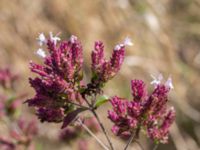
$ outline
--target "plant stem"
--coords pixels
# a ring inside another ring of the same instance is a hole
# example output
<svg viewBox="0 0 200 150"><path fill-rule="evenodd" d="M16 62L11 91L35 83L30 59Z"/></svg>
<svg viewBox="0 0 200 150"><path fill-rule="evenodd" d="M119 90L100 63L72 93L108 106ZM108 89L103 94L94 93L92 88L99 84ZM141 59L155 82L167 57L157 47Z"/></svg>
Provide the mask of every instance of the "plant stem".
<svg viewBox="0 0 200 150"><path fill-rule="evenodd" d="M136 130L131 136L128 141L128 142L125 147L124 150L127 150L130 144L131 144L135 137L139 137L138 136L140 129L140 128L139 126Z"/></svg>
<svg viewBox="0 0 200 150"><path fill-rule="evenodd" d="M111 141L105 128L99 118L99 117L95 111L95 110L92 109L91 111L97 120L105 136L107 140L109 145L110 145L111 150L114 150L114 148Z"/></svg>
<svg viewBox="0 0 200 150"><path fill-rule="evenodd" d="M154 150L156 150L157 149L159 145L157 144L156 144L153 149Z"/></svg>
<svg viewBox="0 0 200 150"><path fill-rule="evenodd" d="M125 147L124 150L127 150L129 145L130 145L135 137L135 132L134 132L129 139L128 142Z"/></svg>
<svg viewBox="0 0 200 150"><path fill-rule="evenodd" d="M135 140L134 140L139 146L141 149L141 150L145 150L143 146L141 145L139 141Z"/></svg>
<svg viewBox="0 0 200 150"><path fill-rule="evenodd" d="M77 120L86 131L93 137L94 137L94 138L105 150L109 150L109 148L96 136L84 123L79 119Z"/></svg>
<svg viewBox="0 0 200 150"><path fill-rule="evenodd" d="M114 148L110 139L107 132L106 131L105 127L104 127L99 118L98 115L94 109L92 105L92 103L91 105L85 96L84 94L83 97L85 101L90 109L90 110L94 116L97 120L99 125L100 125L100 127L102 130L107 140L109 145L110 145L111 150L114 150Z"/></svg>
<svg viewBox="0 0 200 150"><path fill-rule="evenodd" d="M90 108L76 103L72 102L67 102L73 105L77 106L81 108L85 108L89 110Z"/></svg>

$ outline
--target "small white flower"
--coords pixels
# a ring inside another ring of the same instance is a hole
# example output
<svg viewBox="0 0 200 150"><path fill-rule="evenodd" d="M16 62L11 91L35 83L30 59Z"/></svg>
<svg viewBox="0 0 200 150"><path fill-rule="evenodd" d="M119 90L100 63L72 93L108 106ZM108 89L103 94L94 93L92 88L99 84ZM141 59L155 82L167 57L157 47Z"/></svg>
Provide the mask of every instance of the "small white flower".
<svg viewBox="0 0 200 150"><path fill-rule="evenodd" d="M165 86L169 87L170 89L174 89L174 87L172 83L172 78L170 76L165 83Z"/></svg>
<svg viewBox="0 0 200 150"><path fill-rule="evenodd" d="M153 84L155 86L159 85L161 82L163 78L162 74L159 74L158 77L156 77L152 75L150 76L153 78L153 82L152 80L150 84Z"/></svg>
<svg viewBox="0 0 200 150"><path fill-rule="evenodd" d="M116 51L121 49L121 47L126 46L132 46L134 44L132 43L130 38L126 37L123 42L124 43L119 44L115 46L114 50L116 50Z"/></svg>
<svg viewBox="0 0 200 150"><path fill-rule="evenodd" d="M37 55L43 58L47 57L46 56L46 54L44 50L40 48L36 51L36 53Z"/></svg>
<svg viewBox="0 0 200 150"><path fill-rule="evenodd" d="M121 49L121 45L119 44L115 46L114 50L117 51Z"/></svg>
<svg viewBox="0 0 200 150"><path fill-rule="evenodd" d="M51 32L49 33L50 37L50 40L54 42L55 45L58 43L56 42L62 40L57 36L53 36L53 33Z"/></svg>
<svg viewBox="0 0 200 150"><path fill-rule="evenodd" d="M75 43L78 38L76 36L72 35L70 38L70 42L73 43Z"/></svg>
<svg viewBox="0 0 200 150"><path fill-rule="evenodd" d="M38 41L39 46L41 46L46 43L46 38L44 34L42 33L40 33L37 39Z"/></svg>
<svg viewBox="0 0 200 150"><path fill-rule="evenodd" d="M128 46L132 46L133 44L130 38L128 37L127 36L124 40L123 44Z"/></svg>

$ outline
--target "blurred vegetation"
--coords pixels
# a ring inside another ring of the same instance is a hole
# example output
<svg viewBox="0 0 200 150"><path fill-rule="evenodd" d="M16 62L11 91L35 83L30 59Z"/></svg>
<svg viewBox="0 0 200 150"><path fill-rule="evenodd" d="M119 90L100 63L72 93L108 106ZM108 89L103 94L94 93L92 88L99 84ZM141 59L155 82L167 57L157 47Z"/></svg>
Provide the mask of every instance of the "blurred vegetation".
<svg viewBox="0 0 200 150"><path fill-rule="evenodd" d="M126 97L130 97L130 80L136 78L142 79L147 82L151 82L150 73L155 75L161 72L166 77L171 74L175 88L171 93L170 101L172 106L174 104L177 111L177 119L171 131L171 139L168 145L161 145L157 148L161 150L167 149L188 150L195 150L200 149L200 50L200 0L162 0L158 1L154 0L59 0L35 0L31 1L25 0L0 0L0 67L6 66L11 67L13 71L22 75L21 83L18 87L17 91L26 91L31 95L33 91L30 88L27 80L30 73L28 66L29 60L40 61L34 53L38 47L35 41L38 33L43 32L47 34L50 30L56 33L61 32L62 38L67 38L72 34L77 35L82 42L84 48L85 66L85 73L88 73L90 68L90 54L95 40L101 40L105 43L107 56L109 57L113 47L127 36L134 40L134 46L127 49L125 62L120 72L105 88L107 94L112 95L117 94ZM38 139L38 149L66 149L66 145L58 142L54 135L58 127L54 125L41 124L41 139ZM146 149L151 149L152 144L147 140L142 138L141 142ZM113 140L116 146L120 150L124 143L119 139L114 139L113 135ZM93 139L92 140L91 149L98 149ZM105 109L102 113L102 119L107 118ZM105 122L109 129L111 125ZM46 138L42 135L47 135L49 139ZM138 145L133 145L136 149ZM103 137L101 134L97 136Z"/></svg>

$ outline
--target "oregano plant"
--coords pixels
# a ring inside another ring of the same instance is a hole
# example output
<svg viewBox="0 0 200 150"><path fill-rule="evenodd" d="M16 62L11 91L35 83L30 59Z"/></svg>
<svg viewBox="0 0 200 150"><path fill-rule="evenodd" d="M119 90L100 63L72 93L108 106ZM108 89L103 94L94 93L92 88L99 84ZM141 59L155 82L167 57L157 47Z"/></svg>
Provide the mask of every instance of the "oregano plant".
<svg viewBox="0 0 200 150"><path fill-rule="evenodd" d="M33 78L29 78L30 85L35 89L35 96L26 101L29 107L35 107L37 118L42 122L62 123L61 128L67 128L77 123L83 127L105 150L114 150L115 147L108 134L107 130L110 130L105 128L104 123L99 117L97 110L100 107L104 107L104 103L111 103L112 107L108 111L108 119L114 124L111 130L117 136L129 138L128 143L124 145L124 150L128 148L131 142L137 140L141 131L142 131L157 144L160 143L166 143L168 140L169 129L175 118L175 111L173 107L168 108L167 104L168 100L168 94L173 87L171 77L164 83L161 75L157 78L155 77L151 83L154 87L154 91L149 94L146 85L142 80L132 80L131 83L132 99L128 100L119 96L108 97L104 95L103 89L104 85L118 73L124 61L126 46L134 45L128 37L122 43L115 46L110 59L106 59L104 55L104 47L103 43L99 41L95 42L91 55L91 69L92 75L89 83L85 83L83 71L83 51L81 43L76 36L72 35L69 40L61 40L58 35L54 36L51 31L49 38L42 33L41 33L37 40L40 47L36 52L43 60L43 64L37 64L31 61L30 64L30 70L38 75ZM107 143L103 143L88 126L83 122L85 111L91 112L105 136L107 140Z"/></svg>

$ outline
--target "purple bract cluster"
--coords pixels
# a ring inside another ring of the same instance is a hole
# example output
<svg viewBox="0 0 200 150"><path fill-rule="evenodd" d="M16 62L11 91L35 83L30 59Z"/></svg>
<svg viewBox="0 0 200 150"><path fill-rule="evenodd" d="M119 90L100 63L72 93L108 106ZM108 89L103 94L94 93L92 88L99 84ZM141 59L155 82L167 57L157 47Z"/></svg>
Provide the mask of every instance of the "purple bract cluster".
<svg viewBox="0 0 200 150"><path fill-rule="evenodd" d="M102 42L96 42L94 50L92 52L92 76L91 83L84 84L83 79L83 50L81 44L77 38L78 37L72 36L68 41L60 41L60 37L54 36L50 32L50 38L46 38L44 34L40 34L38 39L40 46L45 45L47 50L44 50L41 48L38 49L37 53L44 61L43 65L36 64L30 61L30 70L40 76L33 78L29 78L31 86L35 89L36 95L32 98L27 100L28 105L36 109L38 118L43 122L45 121L50 122L62 122L64 119L66 123L72 120L71 119L67 120L65 117L70 113L78 109L77 105L81 106L85 104L85 97L94 94L99 94L104 83L111 79L119 70L121 66L124 59L125 44L121 44L119 48L113 51L112 57L108 61L104 57L104 47Z"/></svg>
<svg viewBox="0 0 200 150"><path fill-rule="evenodd" d="M173 122L175 118L175 112L173 107L167 109L168 96L169 90L170 92L170 87L166 84L157 84L152 94L148 95L146 87L142 80L131 80L131 86L133 99L130 101L126 99L117 97L117 96L112 97L110 101L112 105L113 109L108 111L108 118L115 124L112 128L113 133L119 136L129 136L134 133L139 134L139 130L145 130L150 138L157 142L166 143L168 139L169 128Z"/></svg>

